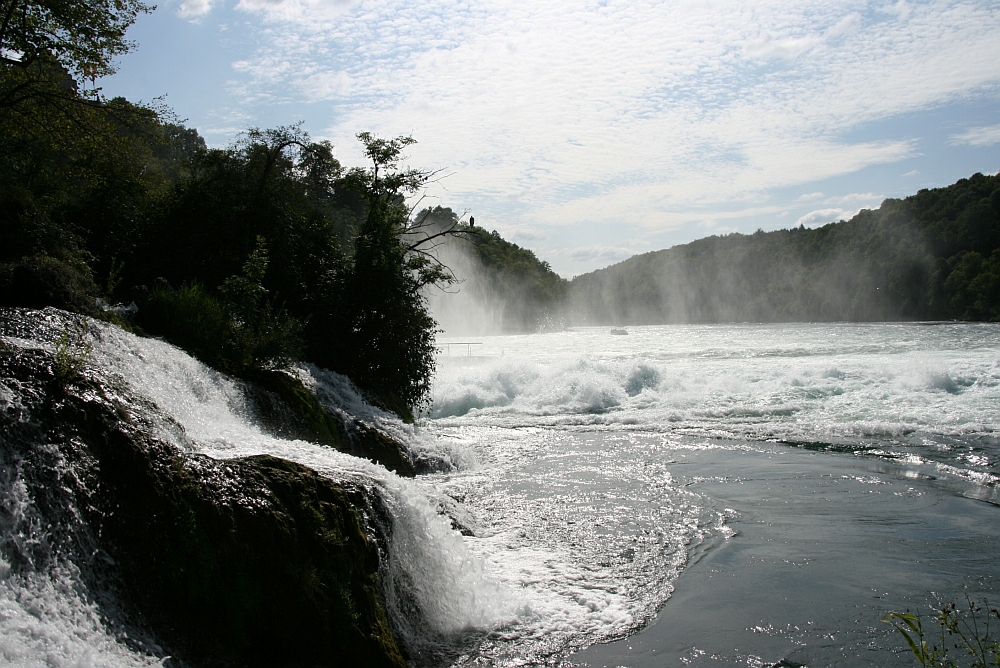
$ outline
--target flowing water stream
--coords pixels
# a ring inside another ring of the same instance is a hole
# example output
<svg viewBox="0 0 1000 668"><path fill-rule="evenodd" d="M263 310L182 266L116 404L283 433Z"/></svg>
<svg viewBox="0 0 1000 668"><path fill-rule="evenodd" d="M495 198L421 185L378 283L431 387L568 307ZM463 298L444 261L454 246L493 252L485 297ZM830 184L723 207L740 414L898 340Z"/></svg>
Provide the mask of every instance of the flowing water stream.
<svg viewBox="0 0 1000 668"><path fill-rule="evenodd" d="M882 611L933 604L933 596L998 595L1000 520L1000 326L960 324L647 326L613 337L605 327L526 336L479 337L472 355L440 356L432 406L413 428L365 404L344 378L307 365L296 371L331 409L349 412L405 441L416 459L438 460L440 472L403 480L379 466L311 443L273 438L261 430L236 385L171 346L95 324L92 366L120 379L167 415L158 435L187 449L221 459L265 452L308 465L334 478L378 489L394 516L386 596L414 665L776 665L909 665L896 640L877 622ZM154 666L159 659L131 653L108 631L68 565L42 574L17 574L0 562L0 657L15 666ZM31 515L12 480L2 499L9 514ZM399 596L418 603L421 614L413 619L398 604ZM8 339L18 346L52 346L42 338ZM2 387L0 402L10 409L16 388Z"/></svg>

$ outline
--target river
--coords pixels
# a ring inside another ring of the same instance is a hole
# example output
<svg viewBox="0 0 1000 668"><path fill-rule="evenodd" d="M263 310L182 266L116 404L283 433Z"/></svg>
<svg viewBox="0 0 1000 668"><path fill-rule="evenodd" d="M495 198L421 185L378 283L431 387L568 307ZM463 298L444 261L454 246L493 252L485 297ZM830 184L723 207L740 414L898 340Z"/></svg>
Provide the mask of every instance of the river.
<svg viewBox="0 0 1000 668"><path fill-rule="evenodd" d="M468 660L490 663L560 660L591 666L732 665L912 665L899 637L878 620L887 610L927 610L937 601L996 594L1000 572L1000 485L1000 326L921 323L672 326L628 328L628 335L613 335L608 327L547 334L474 338L480 345L443 350L426 430L464 445L478 457L479 466L424 480L463 504L477 535L466 540L491 576L524 599L526 612Z"/></svg>
<svg viewBox="0 0 1000 668"><path fill-rule="evenodd" d="M429 407L412 427L365 403L344 378L307 365L295 371L332 410L346 410L405 442L416 459L439 462L438 471L405 480L371 463L304 441L284 440L264 433L236 384L164 342L136 337L106 324L92 324L92 373L121 382L155 407L156 435L186 450L222 459L264 452L300 462L336 479L376 488L395 518L384 585L393 623L415 666L774 666L902 666L914 664L880 616L889 610L928 610L935 602L964 596L1000 598L1000 326L985 324L831 324L636 327L621 336L599 327L536 335L476 337L472 346L443 346ZM18 666L144 666L161 664L163 656L138 652L109 626L70 563L43 571L17 571L0 558L0 657ZM1 490L4 513L28 526L34 510L16 480ZM10 346L52 348L55 333L47 337L6 336ZM4 410L17 409L17 386L0 387ZM6 540L46 540L47 529L41 525ZM57 315L31 314L58 333Z"/></svg>

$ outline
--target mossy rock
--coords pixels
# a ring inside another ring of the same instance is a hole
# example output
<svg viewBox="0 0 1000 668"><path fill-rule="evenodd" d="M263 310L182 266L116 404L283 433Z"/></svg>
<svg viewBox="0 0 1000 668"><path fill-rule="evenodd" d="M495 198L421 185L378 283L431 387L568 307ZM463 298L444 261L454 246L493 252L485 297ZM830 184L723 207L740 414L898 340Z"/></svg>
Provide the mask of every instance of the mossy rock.
<svg viewBox="0 0 1000 668"><path fill-rule="evenodd" d="M281 371L259 371L245 377L247 383L246 390L264 427L273 434L282 438L303 439L331 446L341 451L376 462L399 475L413 477L417 471L402 445L384 433L357 420L347 422L324 408L313 393L296 378Z"/></svg>
<svg viewBox="0 0 1000 668"><path fill-rule="evenodd" d="M221 463L204 457L175 457L152 444L140 449L130 447L131 440L115 431L99 458L106 499L118 506L103 522L110 549L138 606L160 632L190 660L246 666L401 666L406 664L391 632L379 589L379 558L377 546L366 537L348 491L305 467L266 455Z"/></svg>
<svg viewBox="0 0 1000 668"><path fill-rule="evenodd" d="M0 352L0 381L17 390L16 410L0 411L5 459L16 463L17 476L46 525L46 541L58 541L60 554L73 560L92 592L106 592L93 598L110 626L124 630L139 650L170 654L178 666L369 666L402 668L406 663L390 627L379 583L388 537L379 533L379 501L374 491L351 488L320 475L305 466L266 455L225 461L190 454L151 435L156 409L91 369L71 384L58 384L51 353L8 346ZM38 569L47 552L19 555L10 549L12 568Z"/></svg>

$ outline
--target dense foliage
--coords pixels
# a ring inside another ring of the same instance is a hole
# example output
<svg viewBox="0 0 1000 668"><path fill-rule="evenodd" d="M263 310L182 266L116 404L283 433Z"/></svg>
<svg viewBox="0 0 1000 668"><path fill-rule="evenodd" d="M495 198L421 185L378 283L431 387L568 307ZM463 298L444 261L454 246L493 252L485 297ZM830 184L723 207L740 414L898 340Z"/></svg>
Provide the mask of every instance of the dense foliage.
<svg viewBox="0 0 1000 668"><path fill-rule="evenodd" d="M139 13L148 11L152 8L137 0L0 0L0 56L6 64L29 68L41 61L58 65L80 76L98 77L114 72L113 58L129 51L132 45L125 39L125 34Z"/></svg>
<svg viewBox="0 0 1000 668"><path fill-rule="evenodd" d="M582 323L630 323L776 321L865 321L933 319L1000 320L1000 177L977 174L944 188L921 191L907 199L886 199L878 210L864 210L851 219L814 229L798 228L743 235L715 236L665 250L637 256L611 267L577 277L571 283L570 302L575 318Z"/></svg>
<svg viewBox="0 0 1000 668"><path fill-rule="evenodd" d="M176 342L217 368L244 376L285 367L294 359L305 359L348 375L374 400L405 416L426 400L434 361L434 324L421 291L425 284L450 280L445 270L412 237L417 230L403 201L426 184L433 174L401 167L402 150L414 141L407 137L385 140L361 133L371 165L346 171L334 157L330 143L313 141L299 126L266 130L251 129L227 149L209 149L195 131L173 121L167 111L101 98L97 89L81 90L71 72L99 75L109 71L111 58L127 48L123 30L145 6L135 2L3 3L7 18L14 17L21 32L14 34L5 21L0 103L0 305L37 307L51 305L93 315L123 318L107 304L136 302L133 325Z"/></svg>

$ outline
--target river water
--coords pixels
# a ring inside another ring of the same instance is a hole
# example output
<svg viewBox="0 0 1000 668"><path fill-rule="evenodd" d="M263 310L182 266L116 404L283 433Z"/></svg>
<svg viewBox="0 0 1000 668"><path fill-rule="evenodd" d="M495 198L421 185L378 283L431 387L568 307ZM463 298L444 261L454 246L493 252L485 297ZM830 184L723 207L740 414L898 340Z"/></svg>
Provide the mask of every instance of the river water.
<svg viewBox="0 0 1000 668"><path fill-rule="evenodd" d="M304 463L336 479L377 489L394 515L385 585L391 616L415 666L637 666L711 665L912 666L880 616L888 610L927 610L939 597L1000 596L1000 410L1000 325L941 324L671 326L631 328L622 336L601 327L538 335L477 337L473 346L452 345L440 354L432 405L413 427L367 405L344 378L307 365L296 371L330 409L349 412L406 442L417 460L438 461L440 472L403 480L381 467L309 442L278 439L263 432L237 384L165 343L93 323L90 373L125 384L168 417L156 435L189 450L221 459L266 452ZM140 652L110 629L70 562L38 572L17 572L0 553L0 663L22 666L147 666L163 662L155 651ZM40 541L47 536L21 483L0 490L6 514L19 520L17 539ZM28 318L51 323L32 337L5 333L9 345L51 348L61 325L57 313L36 311ZM0 386L0 403L15 407L17 387Z"/></svg>
<svg viewBox="0 0 1000 668"><path fill-rule="evenodd" d="M480 346L449 345L442 353L426 430L464 445L477 455L479 465L424 481L463 503L476 537L466 541L490 575L526 600L524 612L468 660L490 664L553 660L596 666L724 665L912 665L899 640L878 618L888 610L927 610L936 600L997 594L1000 574L1000 326L934 323L671 326L630 328L625 336L598 327L541 335L473 338Z"/></svg>

